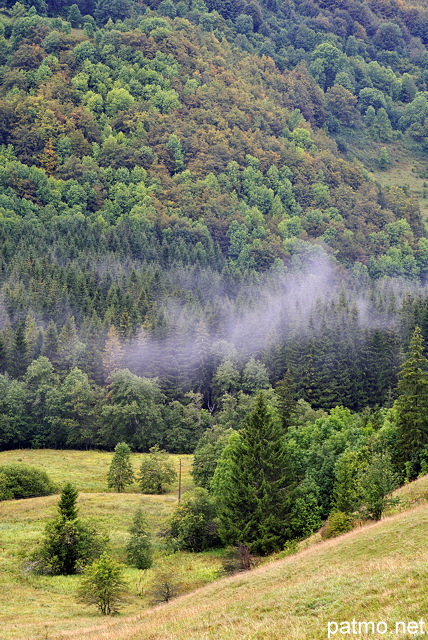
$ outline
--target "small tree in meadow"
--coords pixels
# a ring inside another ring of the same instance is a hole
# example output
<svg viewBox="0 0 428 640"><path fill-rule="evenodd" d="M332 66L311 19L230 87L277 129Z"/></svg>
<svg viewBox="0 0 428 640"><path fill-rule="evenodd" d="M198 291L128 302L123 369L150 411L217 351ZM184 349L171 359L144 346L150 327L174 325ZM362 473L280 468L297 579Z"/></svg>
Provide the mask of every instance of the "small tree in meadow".
<svg viewBox="0 0 428 640"><path fill-rule="evenodd" d="M108 473L108 487L116 489L119 493L124 491L125 487L133 482L134 478L134 473L130 459L131 451L129 446L125 442L121 442L116 445Z"/></svg>
<svg viewBox="0 0 428 640"><path fill-rule="evenodd" d="M133 521L129 531L130 535L126 548L127 560L128 563L142 570L147 569L152 566L152 545L150 537L146 518L141 508L139 508L135 513Z"/></svg>
<svg viewBox="0 0 428 640"><path fill-rule="evenodd" d="M63 488L58 505L58 515L46 525L45 534L40 546L30 557L29 566L33 571L44 574L59 575L69 575L81 572L87 565L100 555L108 542L107 538L99 534L92 525L81 521L77 516L77 509L76 504L78 493L74 486L69 483Z"/></svg>
<svg viewBox="0 0 428 640"><path fill-rule="evenodd" d="M160 571L155 576L149 593L151 597L150 604L155 605L161 603L167 602L173 598L178 596L182 588L182 586L171 573L164 571Z"/></svg>
<svg viewBox="0 0 428 640"><path fill-rule="evenodd" d="M141 464L139 482L142 492L149 494L161 494L166 491L166 487L174 482L177 478L177 474L168 458L167 452L161 449L156 445L150 448L149 454L145 456Z"/></svg>
<svg viewBox="0 0 428 640"><path fill-rule="evenodd" d="M89 605L95 605L103 615L109 615L114 613L119 609L125 598L125 592L127 584L123 577L123 573L122 566L108 555L107 553L103 553L100 558L87 567L83 575L81 583L78 592L78 600L83 603Z"/></svg>

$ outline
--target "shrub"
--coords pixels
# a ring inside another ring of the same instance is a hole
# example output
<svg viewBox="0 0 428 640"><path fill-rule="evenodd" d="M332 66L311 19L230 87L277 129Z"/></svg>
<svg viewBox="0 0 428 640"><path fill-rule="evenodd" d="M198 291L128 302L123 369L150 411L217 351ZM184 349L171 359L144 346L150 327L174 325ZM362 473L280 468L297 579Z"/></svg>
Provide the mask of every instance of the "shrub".
<svg viewBox="0 0 428 640"><path fill-rule="evenodd" d="M85 604L97 606L100 611L103 615L109 615L114 613L118 610L119 606L124 600L126 584L124 579L121 565L111 558L104 552L99 559L94 561L84 572L81 584L78 591L78 600Z"/></svg>
<svg viewBox="0 0 428 640"><path fill-rule="evenodd" d="M16 464L4 465L0 466L0 499L13 499L28 498L47 495L54 493L56 489L54 485L45 472L35 468Z"/></svg>
<svg viewBox="0 0 428 640"><path fill-rule="evenodd" d="M169 528L166 535L175 545L179 549L195 552L199 552L219 544L219 539L217 533L217 527L214 521L215 513L214 505L207 490L202 488L198 488L191 492L185 494L182 503L177 506L172 515Z"/></svg>
<svg viewBox="0 0 428 640"><path fill-rule="evenodd" d="M150 452L143 460L140 469L140 476L138 480L140 485L141 491L148 494L160 494L165 492L167 486L176 480L177 476L176 472L173 468L171 463L168 459L168 454L163 450L159 449L158 445L150 448Z"/></svg>
<svg viewBox="0 0 428 640"><path fill-rule="evenodd" d="M229 549L223 563L223 569L225 573L230 574L251 570L258 564L258 558L251 553L246 545L240 543L237 545Z"/></svg>
<svg viewBox="0 0 428 640"><path fill-rule="evenodd" d="M149 592L150 598L150 604L154 605L166 602L179 595L182 589L182 585L176 579L176 578L169 573L164 571L161 571L155 575L152 584L152 586Z"/></svg>
<svg viewBox="0 0 428 640"><path fill-rule="evenodd" d="M332 513L329 517L323 533L323 538L332 538L352 530L354 523L353 518L349 515L343 512L337 511Z"/></svg>

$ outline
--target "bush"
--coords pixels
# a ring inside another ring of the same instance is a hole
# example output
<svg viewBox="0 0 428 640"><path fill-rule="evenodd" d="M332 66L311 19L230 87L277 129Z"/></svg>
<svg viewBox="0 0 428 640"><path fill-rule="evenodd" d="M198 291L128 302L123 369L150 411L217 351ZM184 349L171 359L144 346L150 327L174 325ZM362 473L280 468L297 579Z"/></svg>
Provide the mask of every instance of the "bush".
<svg viewBox="0 0 428 640"><path fill-rule="evenodd" d="M246 545L240 543L237 545L229 549L223 563L223 569L226 574L234 574L239 572L248 571L254 568L258 563L258 558L251 553Z"/></svg>
<svg viewBox="0 0 428 640"><path fill-rule="evenodd" d="M104 615L109 615L115 613L124 599L126 584L124 579L121 565L111 558L104 552L101 557L86 568L78 592L78 600L85 604L97 606L100 612Z"/></svg>
<svg viewBox="0 0 428 640"><path fill-rule="evenodd" d="M199 552L219 544L219 539L217 533L217 527L214 521L215 513L214 505L206 489L198 488L191 492L185 494L182 503L177 506L172 515L169 528L166 535L173 542L178 549L195 552Z"/></svg>
<svg viewBox="0 0 428 640"><path fill-rule="evenodd" d="M176 480L177 474L168 458L168 454L163 450L159 449L158 445L150 448L150 452L143 460L140 469L140 476L138 480L142 492L148 494L161 494L165 492L167 486Z"/></svg>
<svg viewBox="0 0 428 640"><path fill-rule="evenodd" d="M54 485L46 473L35 468L16 464L4 465L0 466L0 499L14 499L28 498L48 495L53 493L57 490Z"/></svg>
<svg viewBox="0 0 428 640"><path fill-rule="evenodd" d="M332 513L329 517L323 533L323 538L332 538L352 530L354 525L354 521L352 517L344 512L337 511Z"/></svg>
<svg viewBox="0 0 428 640"><path fill-rule="evenodd" d="M3 500L11 499L14 497L12 492L9 487L8 478L3 472L0 472L0 501Z"/></svg>
<svg viewBox="0 0 428 640"><path fill-rule="evenodd" d="M179 595L182 590L182 586L173 575L165 571L159 571L152 580L152 585L149 591L151 605L156 605L161 603L168 602Z"/></svg>

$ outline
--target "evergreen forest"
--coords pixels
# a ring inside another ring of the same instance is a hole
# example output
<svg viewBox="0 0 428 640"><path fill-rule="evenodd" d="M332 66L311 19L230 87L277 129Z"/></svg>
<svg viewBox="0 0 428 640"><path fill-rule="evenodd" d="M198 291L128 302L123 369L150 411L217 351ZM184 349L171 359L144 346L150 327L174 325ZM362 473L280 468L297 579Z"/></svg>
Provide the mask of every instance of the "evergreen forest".
<svg viewBox="0 0 428 640"><path fill-rule="evenodd" d="M157 445L171 453L200 453L199 485L209 487L217 459L233 445L233 436L265 402L286 437L304 503L315 499L320 516L330 512L335 476L360 468L387 454L402 480L427 471L428 434L424 420L428 339L428 243L423 200L406 181L386 185L381 177L405 162L418 162L418 179L428 181L428 6L425 0L147 0L78 0L5 1L0 14L0 448L114 449L119 441L142 453ZM419 415L412 415L412 399L417 398Z"/></svg>

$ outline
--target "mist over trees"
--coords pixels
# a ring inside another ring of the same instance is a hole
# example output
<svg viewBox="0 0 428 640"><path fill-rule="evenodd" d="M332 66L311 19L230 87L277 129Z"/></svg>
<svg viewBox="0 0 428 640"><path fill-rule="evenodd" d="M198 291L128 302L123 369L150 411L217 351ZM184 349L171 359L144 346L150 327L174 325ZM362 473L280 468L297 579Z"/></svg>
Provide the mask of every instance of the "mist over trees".
<svg viewBox="0 0 428 640"><path fill-rule="evenodd" d="M404 183L384 187L378 175L426 155L428 138L427 9L423 4L343 2L211 2L45 1L16 3L7 0L0 21L0 449L29 447L117 449L109 480L110 487L122 492L131 480L130 451L151 452L139 475L142 490L160 491L175 475L164 466L164 479L150 486L142 480L171 453L195 453L194 479L204 490L217 492L221 537L264 553L311 532L334 509L346 516L364 508L378 518L394 484L427 471L426 393L428 244L424 218L414 188ZM263 427L271 431L265 439L277 447L266 463L266 485L276 482L275 455L291 473L277 480L291 501L270 509L287 527L279 532L277 524L256 531L257 512L269 497L247 475L256 465L256 451L270 452L254 439ZM241 540L228 475L233 466L238 492L253 486L253 513ZM201 544L190 525L212 503L203 493L188 509L188 527L176 522L176 538L189 547ZM366 472L380 491L372 495L362 479ZM388 478L378 478L381 466L389 469ZM414 180L424 180L427 173L420 169Z"/></svg>

